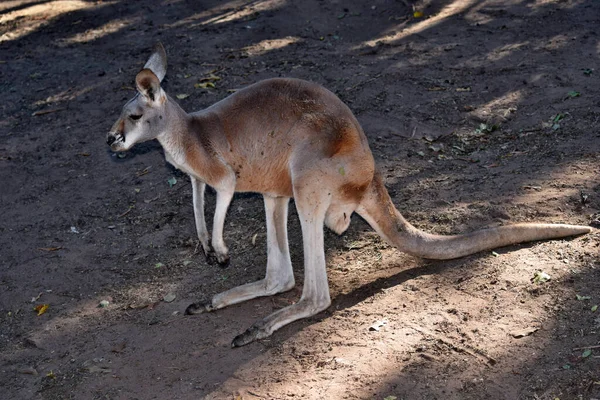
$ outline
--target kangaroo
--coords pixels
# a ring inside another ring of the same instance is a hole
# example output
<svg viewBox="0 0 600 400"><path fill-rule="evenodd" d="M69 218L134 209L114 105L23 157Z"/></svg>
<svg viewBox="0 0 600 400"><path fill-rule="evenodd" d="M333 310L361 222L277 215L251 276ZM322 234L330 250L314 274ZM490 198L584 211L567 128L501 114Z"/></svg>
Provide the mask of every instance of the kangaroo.
<svg viewBox="0 0 600 400"><path fill-rule="evenodd" d="M125 151L140 142L157 139L164 149L166 160L190 176L195 220L199 243L207 257L215 257L222 266L229 262L228 249L222 237L226 212L235 192L256 192L263 195L266 214L267 236L267 265L264 279L227 290L206 301L195 302L187 307L186 314L210 312L237 303L290 290L295 286L287 234L288 202L294 198L301 225L305 267L303 291L299 301L258 321L232 341L232 347L238 347L268 336L286 324L317 314L331 304L327 278L324 245L324 225L340 235L347 229L354 211L366 220L384 240L401 251L423 258L444 260L458 258L482 251L523 242L558 238L589 233L591 227L559 224L524 223L485 229L466 234L443 236L423 232L406 221L394 205L375 166L366 136L350 109L333 93L317 84L297 79L270 79L261 81L238 91L204 110L188 114L160 87L167 70L166 51L159 42L135 80L138 92L124 107L121 115L108 134L107 143L114 152ZM207 230L204 212L204 192L207 184L216 190L216 205L211 239Z"/></svg>

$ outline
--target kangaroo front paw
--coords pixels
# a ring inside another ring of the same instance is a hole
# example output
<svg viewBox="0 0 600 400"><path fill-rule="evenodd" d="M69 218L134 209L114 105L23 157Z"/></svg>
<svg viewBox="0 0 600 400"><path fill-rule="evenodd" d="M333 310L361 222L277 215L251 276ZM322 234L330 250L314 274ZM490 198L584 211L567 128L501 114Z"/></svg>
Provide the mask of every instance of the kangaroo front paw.
<svg viewBox="0 0 600 400"><path fill-rule="evenodd" d="M185 315L191 315L204 313L213 311L214 309L212 305L212 301L201 301L199 302L193 303L188 306L185 311Z"/></svg>
<svg viewBox="0 0 600 400"><path fill-rule="evenodd" d="M209 265L213 265L218 262L216 254L214 251L209 251L211 252L204 252L206 261Z"/></svg>
<svg viewBox="0 0 600 400"><path fill-rule="evenodd" d="M200 239L196 246L195 253L198 253L199 248L201 247L206 260L209 265L213 265L216 262L218 262L218 258L214 249L210 241L211 240L204 240Z"/></svg>
<svg viewBox="0 0 600 400"><path fill-rule="evenodd" d="M213 251L205 254L207 263L210 265L214 265L216 263L222 268L224 268L228 267L230 263L230 259L228 254L221 255Z"/></svg>
<svg viewBox="0 0 600 400"><path fill-rule="evenodd" d="M222 254L215 254L216 259L218 263L221 268L225 268L229 266L230 262L230 258L228 254L220 255Z"/></svg>

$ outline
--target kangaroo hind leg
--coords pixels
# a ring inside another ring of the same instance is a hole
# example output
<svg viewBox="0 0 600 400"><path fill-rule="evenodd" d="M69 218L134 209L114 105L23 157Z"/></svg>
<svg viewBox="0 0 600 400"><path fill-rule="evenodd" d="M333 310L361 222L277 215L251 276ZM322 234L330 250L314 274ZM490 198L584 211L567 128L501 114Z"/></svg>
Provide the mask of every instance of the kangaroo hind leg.
<svg viewBox="0 0 600 400"><path fill-rule="evenodd" d="M297 303L279 310L258 321L243 333L234 338L231 346L236 347L245 345L257 339L261 339L269 336L278 329L296 320L314 315L328 307L331 303L326 272L324 248L324 234L323 227L325 216L330 200L326 194L316 192L306 195L295 191L296 205L301 224L303 240L304 260L304 284L301 298Z"/></svg>

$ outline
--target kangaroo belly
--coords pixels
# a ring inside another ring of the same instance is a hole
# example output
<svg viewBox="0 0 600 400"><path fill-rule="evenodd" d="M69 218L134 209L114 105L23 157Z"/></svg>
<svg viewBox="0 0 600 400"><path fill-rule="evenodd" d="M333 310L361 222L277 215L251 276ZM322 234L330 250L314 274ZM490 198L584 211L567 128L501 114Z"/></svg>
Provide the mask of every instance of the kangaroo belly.
<svg viewBox="0 0 600 400"><path fill-rule="evenodd" d="M236 186L235 190L238 192L256 192L271 195L275 197L293 197L292 183L289 168L285 163L270 164L266 161L261 164L252 163L246 164L240 163L232 167L236 175Z"/></svg>

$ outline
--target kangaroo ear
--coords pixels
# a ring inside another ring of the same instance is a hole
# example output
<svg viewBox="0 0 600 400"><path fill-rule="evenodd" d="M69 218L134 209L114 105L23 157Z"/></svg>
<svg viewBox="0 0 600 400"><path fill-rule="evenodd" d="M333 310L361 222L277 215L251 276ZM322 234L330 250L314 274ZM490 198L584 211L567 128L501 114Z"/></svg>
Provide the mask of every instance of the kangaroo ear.
<svg viewBox="0 0 600 400"><path fill-rule="evenodd" d="M145 68L137 74L136 79L136 84L137 88L140 93L148 98L153 102L155 101L156 97L160 90L160 81L159 79L152 70Z"/></svg>
<svg viewBox="0 0 600 400"><path fill-rule="evenodd" d="M167 59L166 52L161 42L157 42L153 49L153 53L152 54L145 65L144 68L152 71L156 76L161 83L166 74L167 66Z"/></svg>

